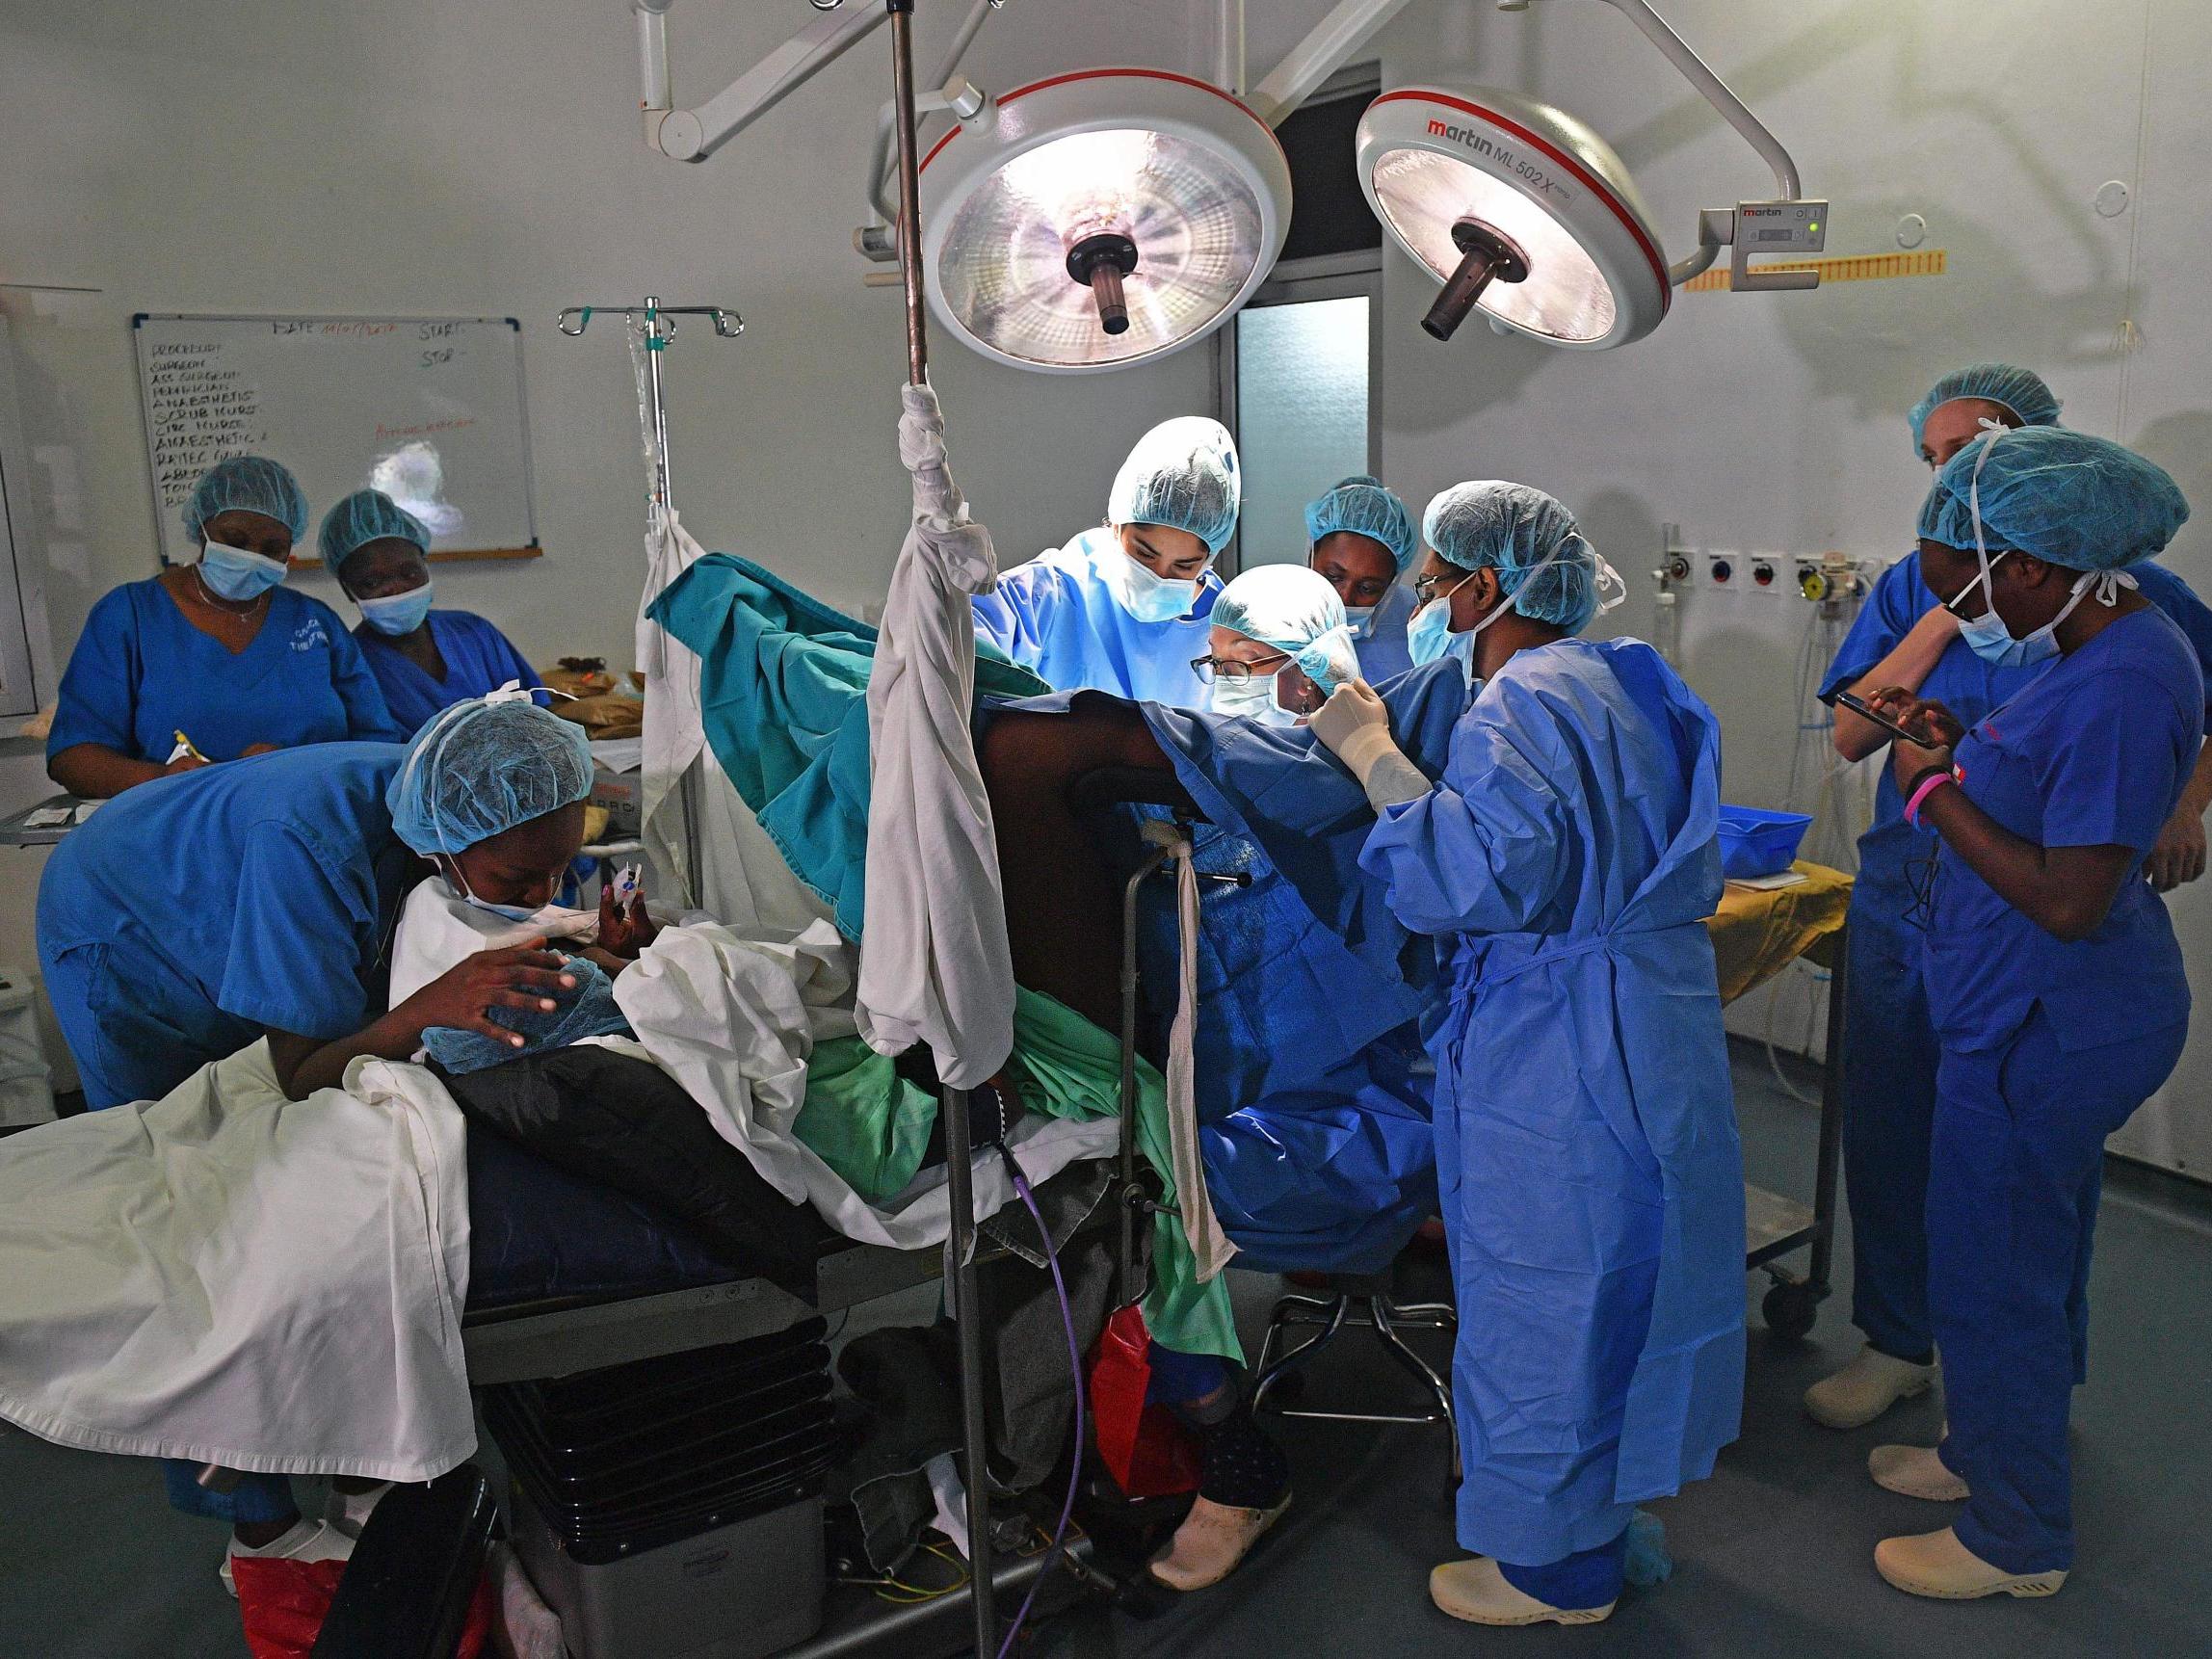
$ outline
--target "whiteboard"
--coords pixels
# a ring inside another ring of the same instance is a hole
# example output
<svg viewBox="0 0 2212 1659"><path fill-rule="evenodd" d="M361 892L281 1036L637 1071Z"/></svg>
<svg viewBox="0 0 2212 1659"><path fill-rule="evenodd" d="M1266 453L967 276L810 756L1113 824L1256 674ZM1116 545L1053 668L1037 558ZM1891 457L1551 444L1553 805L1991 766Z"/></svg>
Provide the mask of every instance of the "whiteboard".
<svg viewBox="0 0 2212 1659"><path fill-rule="evenodd" d="M432 529L434 557L524 557L536 554L519 325L512 318L407 319L221 316L140 313L133 322L161 555L165 563L189 563L201 551L185 537L181 514L199 476L216 461L241 454L264 454L292 469L306 494L312 520L295 559L311 562L321 516L342 496L364 487L382 487Z"/></svg>

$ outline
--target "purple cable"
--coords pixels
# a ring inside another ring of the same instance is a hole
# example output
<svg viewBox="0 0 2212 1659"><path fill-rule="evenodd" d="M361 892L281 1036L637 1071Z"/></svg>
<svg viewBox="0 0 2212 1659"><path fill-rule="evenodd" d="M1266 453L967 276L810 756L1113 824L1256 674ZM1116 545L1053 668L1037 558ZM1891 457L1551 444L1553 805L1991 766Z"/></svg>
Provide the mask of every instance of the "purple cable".
<svg viewBox="0 0 2212 1659"><path fill-rule="evenodd" d="M1002 1143L998 1148L1009 1167L1015 1190L1040 1230L1063 1317L1074 1384L1074 1445L1068 1488L1052 1541L998 1652L998 1659L1008 1659L1039 1592L1062 1550L1078 1491L1086 1434L1083 1375L1071 1305L1050 1233L1019 1165Z"/></svg>

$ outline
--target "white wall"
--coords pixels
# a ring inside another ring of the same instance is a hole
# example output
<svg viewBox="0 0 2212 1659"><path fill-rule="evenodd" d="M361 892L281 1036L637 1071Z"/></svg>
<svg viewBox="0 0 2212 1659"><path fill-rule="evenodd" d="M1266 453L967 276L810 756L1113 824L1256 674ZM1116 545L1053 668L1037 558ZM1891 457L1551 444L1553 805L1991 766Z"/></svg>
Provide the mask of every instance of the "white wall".
<svg viewBox="0 0 2212 1659"><path fill-rule="evenodd" d="M1830 254L1892 251L1901 216L1924 216L1928 247L1949 250L1949 276L1833 286L1807 295L1684 294L1658 331L1635 347L1596 356L1551 352L1470 329L1441 347L1415 327L1434 285L1394 251L1385 266L1382 376L1384 474L1412 499L1460 477L1506 476L1543 486L1573 505L1633 590L1620 624L1648 632L1659 524L1677 520L1694 546L1891 558L1906 550L1929 475L1911 457L1902 414L1940 372L1978 358L2006 358L2043 370L2065 401L2068 423L2138 445L2172 469L2199 511L2168 561L2202 592L2212 592L2212 323L2201 258L2212 238L2212 206L2201 188L2212 130L2199 83L2212 53L2212 10L2189 0L2121 0L2090 9L2063 0L1831 0L1785 6L1672 0L1661 9L1792 148L1809 194L1830 197ZM1620 15L1600 4L1550 4L1515 17L1480 6L1415 5L1383 39L1384 85L1441 80L1514 87L1573 110L1609 138L1631 167L1672 254L1685 251L1697 210L1772 192L1759 161ZM1799 600L1692 592L1681 605L1688 675L1724 717L1728 798L1778 806L1795 730L1789 700L1805 608ZM2212 1031L2201 1031L2166 1093L2130 1133L2134 1144L2212 1172ZM2212 883L2198 883L2173 905L2192 964L2212 964ZM2128 182L2132 210L2107 221L2091 204L2104 180ZM1738 1028L1762 1030L1765 1006L1746 1000ZM1804 1013L1784 1008L1778 1034L1802 1037ZM2141 350L2120 349L2127 319L2141 331Z"/></svg>

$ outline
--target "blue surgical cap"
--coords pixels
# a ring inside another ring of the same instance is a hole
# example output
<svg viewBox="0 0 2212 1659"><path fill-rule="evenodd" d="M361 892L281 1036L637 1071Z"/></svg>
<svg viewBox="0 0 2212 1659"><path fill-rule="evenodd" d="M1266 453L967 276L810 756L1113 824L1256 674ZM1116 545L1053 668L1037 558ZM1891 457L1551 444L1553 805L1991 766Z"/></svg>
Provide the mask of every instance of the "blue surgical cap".
<svg viewBox="0 0 2212 1659"><path fill-rule="evenodd" d="M352 554L378 540L394 539L409 541L426 554L433 537L427 527L380 489L364 488L343 498L324 516L319 533L320 552L325 567L335 574Z"/></svg>
<svg viewBox="0 0 2212 1659"><path fill-rule="evenodd" d="M1234 442L1224 426L1205 416L1173 417L1152 428L1138 441L1117 474L1110 492L1106 520L1115 526L1141 522L1183 530L1198 538L1212 554L1218 554L1234 533L1241 497L1241 478Z"/></svg>
<svg viewBox="0 0 2212 1659"><path fill-rule="evenodd" d="M227 511L253 512L286 525L295 543L304 539L308 526L308 507L304 496L293 473L276 461L254 456L241 456L221 461L201 475L184 511L183 522L190 541L202 542L204 523Z"/></svg>
<svg viewBox="0 0 2212 1659"><path fill-rule="evenodd" d="M2029 370L2002 363L1978 363L1944 376L1909 412L1914 458L1920 459L1925 424L1935 410L1945 404L1964 398L1996 403L2013 413L2022 427L2044 427L2056 425L2062 405L2040 376Z"/></svg>
<svg viewBox="0 0 2212 1659"><path fill-rule="evenodd" d="M1501 587L1520 614L1579 634L1598 609L1601 563L1566 507L1545 492L1524 485L1501 481L1476 481L1454 486L1430 500L1423 518L1423 538L1442 560L1464 570L1496 567Z"/></svg>
<svg viewBox="0 0 2212 1659"><path fill-rule="evenodd" d="M2088 571L2122 568L2151 557L2166 546L2189 515L2189 506L2171 477L2155 463L2110 440L2054 426L2012 430L1962 449L1941 469L1920 514L1918 536L1954 548L1973 550L1976 468L1980 465L1978 498L1986 546L2020 550L2066 568Z"/></svg>
<svg viewBox="0 0 2212 1659"><path fill-rule="evenodd" d="M1341 599L1330 583L1306 566L1291 565L1261 566L1237 576L1224 588L1207 619L1211 623L1288 653L1300 669L1326 693L1358 676L1358 660Z"/></svg>
<svg viewBox="0 0 2212 1659"><path fill-rule="evenodd" d="M1371 476L1357 475L1348 478L1305 508L1304 515L1309 546L1330 534L1348 532L1373 539L1388 550L1401 575L1413 562L1418 552L1419 539L1409 509L1399 496Z"/></svg>
<svg viewBox="0 0 2212 1659"><path fill-rule="evenodd" d="M499 833L587 798L592 783L592 764L585 728L534 704L526 693L503 692L456 703L436 716L416 734L386 796L396 835L418 854L457 853Z"/></svg>

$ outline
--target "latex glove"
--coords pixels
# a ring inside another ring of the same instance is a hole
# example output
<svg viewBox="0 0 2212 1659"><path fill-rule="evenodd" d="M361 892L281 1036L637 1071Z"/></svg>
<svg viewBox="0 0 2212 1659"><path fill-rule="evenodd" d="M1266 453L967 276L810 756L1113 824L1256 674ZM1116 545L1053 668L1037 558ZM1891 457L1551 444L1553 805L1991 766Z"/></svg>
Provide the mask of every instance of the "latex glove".
<svg viewBox="0 0 2212 1659"><path fill-rule="evenodd" d="M1362 787L1377 811L1426 795L1433 785L1397 746L1390 735L1386 704L1365 680L1355 679L1339 687L1308 722L1316 737L1339 758Z"/></svg>

